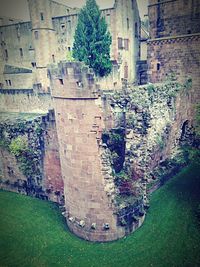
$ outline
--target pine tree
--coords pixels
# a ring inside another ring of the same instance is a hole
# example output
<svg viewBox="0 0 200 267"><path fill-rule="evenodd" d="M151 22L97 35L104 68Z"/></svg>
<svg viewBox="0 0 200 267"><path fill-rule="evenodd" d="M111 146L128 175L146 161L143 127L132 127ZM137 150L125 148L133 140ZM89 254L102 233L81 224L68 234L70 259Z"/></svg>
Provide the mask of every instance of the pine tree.
<svg viewBox="0 0 200 267"><path fill-rule="evenodd" d="M111 71L112 65L110 59L110 54L111 36L108 31L106 22L104 17L101 17L101 13L97 4L95 0L87 0L85 6L81 10L79 14L77 27L75 33L73 48L73 56L76 60L83 61L87 65L93 69L96 75L102 77L108 75Z"/></svg>

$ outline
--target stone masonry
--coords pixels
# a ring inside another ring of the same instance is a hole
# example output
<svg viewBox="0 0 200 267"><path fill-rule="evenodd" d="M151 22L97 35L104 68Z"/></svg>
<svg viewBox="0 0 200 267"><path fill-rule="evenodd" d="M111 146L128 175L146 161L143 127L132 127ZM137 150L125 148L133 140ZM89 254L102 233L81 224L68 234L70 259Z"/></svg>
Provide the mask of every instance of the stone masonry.
<svg viewBox="0 0 200 267"><path fill-rule="evenodd" d="M108 175L111 170L106 166L104 166L101 160L101 138L102 128L104 127L103 122L100 97L98 87L95 83L94 76L89 70L78 63L66 63L62 62L57 66L51 66L50 71L52 93L55 109L57 128L63 130L58 130L58 134L62 173L64 182L66 214L66 218L68 226L74 233L83 238L92 241L108 241L117 239L125 235L125 231L121 226L117 226L117 217L114 213L114 209L110 200L106 193L104 176Z"/></svg>

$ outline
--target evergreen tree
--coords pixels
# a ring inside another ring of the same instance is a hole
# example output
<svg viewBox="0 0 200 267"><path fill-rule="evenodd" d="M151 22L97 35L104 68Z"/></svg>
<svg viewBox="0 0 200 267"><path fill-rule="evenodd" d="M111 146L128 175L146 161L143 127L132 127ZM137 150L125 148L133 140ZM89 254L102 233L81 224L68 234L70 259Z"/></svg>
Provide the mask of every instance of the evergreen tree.
<svg viewBox="0 0 200 267"><path fill-rule="evenodd" d="M111 36L108 31L106 22L104 17L101 17L101 13L97 4L95 0L87 0L85 6L81 10L79 14L77 27L75 33L73 48L73 57L77 60L82 61L94 70L95 74L102 77L108 75L111 71L112 65L110 59L110 54Z"/></svg>

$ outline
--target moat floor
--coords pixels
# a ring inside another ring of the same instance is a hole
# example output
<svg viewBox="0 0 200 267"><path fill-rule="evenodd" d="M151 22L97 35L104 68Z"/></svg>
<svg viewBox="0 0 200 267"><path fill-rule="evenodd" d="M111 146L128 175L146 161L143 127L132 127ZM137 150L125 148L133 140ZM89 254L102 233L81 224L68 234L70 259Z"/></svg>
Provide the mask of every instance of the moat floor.
<svg viewBox="0 0 200 267"><path fill-rule="evenodd" d="M58 207L54 204L9 192L0 192L0 206L1 212L0 235L0 266L5 267L15 267L19 266L36 267L54 266L95 267L129 267L133 266L138 267L154 266L179 267L190 267L200 266L200 225L198 225L195 213L197 206L200 202L200 167L189 166L152 195L151 200L151 206L144 224L140 229L128 237L115 242L105 244L99 243L90 243L79 239L70 233L66 227L64 219L60 214Z"/></svg>

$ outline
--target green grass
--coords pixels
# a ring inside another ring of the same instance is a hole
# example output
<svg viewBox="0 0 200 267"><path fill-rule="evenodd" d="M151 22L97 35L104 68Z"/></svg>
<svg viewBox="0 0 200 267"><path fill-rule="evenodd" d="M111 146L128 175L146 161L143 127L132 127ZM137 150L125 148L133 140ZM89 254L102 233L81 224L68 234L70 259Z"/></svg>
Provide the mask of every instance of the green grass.
<svg viewBox="0 0 200 267"><path fill-rule="evenodd" d="M200 200L200 177L198 175L200 168L194 166L185 169L177 176L172 179L160 189L153 193L150 204L151 204L146 220L142 227L134 233L127 237L117 241L105 244L99 243L92 243L79 239L68 231L64 219L60 214L58 207L53 204L13 193L0 191L0 197L1 218L0 229L0 267L15 266L40 267L44 266L105 267L129 267L164 266L171 267L175 266L182 267L190 267L200 266L200 231L195 214L195 210Z"/></svg>

